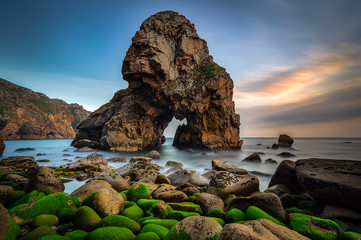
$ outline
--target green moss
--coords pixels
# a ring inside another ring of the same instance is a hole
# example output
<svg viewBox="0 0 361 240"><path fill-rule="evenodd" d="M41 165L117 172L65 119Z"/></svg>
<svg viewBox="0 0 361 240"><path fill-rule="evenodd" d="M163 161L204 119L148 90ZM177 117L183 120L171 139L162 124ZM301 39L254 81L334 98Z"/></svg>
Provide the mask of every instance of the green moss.
<svg viewBox="0 0 361 240"><path fill-rule="evenodd" d="M58 224L59 220L57 216L52 214L43 214L36 216L33 220L31 224L32 228L35 229L41 226L55 226Z"/></svg>
<svg viewBox="0 0 361 240"><path fill-rule="evenodd" d="M102 227L96 229L91 232L86 236L85 240L99 240L103 239L122 240L131 240L135 238L135 236L132 231L126 228L120 227Z"/></svg>
<svg viewBox="0 0 361 240"><path fill-rule="evenodd" d="M247 210L246 215L248 219L255 220L260 219L262 218L267 219L275 223L286 227L286 225L281 222L270 215L262 210L255 206L250 206Z"/></svg>
<svg viewBox="0 0 361 240"><path fill-rule="evenodd" d="M7 234L4 237L5 240L11 240L15 239L19 236L21 232L21 228L14 222L10 216L9 214L8 217L8 226L7 226L9 230Z"/></svg>
<svg viewBox="0 0 361 240"><path fill-rule="evenodd" d="M147 224L141 229L140 234L148 232L152 232L156 233L159 237L160 239L164 240L166 236L167 235L169 230L165 227L160 225L154 224Z"/></svg>
<svg viewBox="0 0 361 240"><path fill-rule="evenodd" d="M344 232L341 234L339 239L342 240L360 240L361 238L361 234L353 232L347 231L345 232Z"/></svg>
<svg viewBox="0 0 361 240"><path fill-rule="evenodd" d="M196 202L196 197L194 196L190 196L188 200L192 202Z"/></svg>
<svg viewBox="0 0 361 240"><path fill-rule="evenodd" d="M126 200L127 202L127 194L128 190L123 190L125 191L121 191L120 193L122 196L125 202Z"/></svg>
<svg viewBox="0 0 361 240"><path fill-rule="evenodd" d="M226 214L225 214L223 210L216 208L214 209L213 209L207 212L206 215L208 217L214 217L218 218L225 219Z"/></svg>
<svg viewBox="0 0 361 240"><path fill-rule="evenodd" d="M64 236L56 235L47 235L49 236L40 237L42 238L38 239L39 240L68 240L70 239Z"/></svg>
<svg viewBox="0 0 361 240"><path fill-rule="evenodd" d="M188 202L184 202L182 203L168 203L169 206L172 207L173 210L177 210L191 212L196 212L200 214L201 216L203 213L200 205L194 203Z"/></svg>
<svg viewBox="0 0 361 240"><path fill-rule="evenodd" d="M104 218L99 222L98 227L124 227L129 229L135 234L137 234L140 230L141 229L140 224L133 220L127 217L119 215L113 215Z"/></svg>
<svg viewBox="0 0 361 240"><path fill-rule="evenodd" d="M148 224L157 224L165 227L169 229L176 225L179 221L174 219L149 219L151 220L146 220L141 223L143 227L144 226Z"/></svg>
<svg viewBox="0 0 361 240"><path fill-rule="evenodd" d="M156 233L152 232L147 232L140 234L133 239L135 240L160 240L159 236Z"/></svg>
<svg viewBox="0 0 361 240"><path fill-rule="evenodd" d="M150 192L147 186L143 183L134 183L128 190L127 197L129 201L133 201L136 202L140 199L149 199L150 197Z"/></svg>
<svg viewBox="0 0 361 240"><path fill-rule="evenodd" d="M78 199L80 195L78 194L79 195L72 196L73 201L76 207L79 208L81 205L81 201Z"/></svg>
<svg viewBox="0 0 361 240"><path fill-rule="evenodd" d="M166 204L162 201L159 201L151 207L150 212L153 213L148 215L150 215L164 219L168 218L168 217L173 211L173 210L170 206Z"/></svg>
<svg viewBox="0 0 361 240"><path fill-rule="evenodd" d="M17 183L10 183L9 186L11 186L14 190L15 191L20 190L23 188Z"/></svg>
<svg viewBox="0 0 361 240"><path fill-rule="evenodd" d="M89 233L85 231L81 230L75 230L71 232L70 232L65 235L66 237L72 240L81 240L85 239L85 238Z"/></svg>
<svg viewBox="0 0 361 240"><path fill-rule="evenodd" d="M215 217L208 217L214 219L215 220L223 227L225 225L225 221L223 219Z"/></svg>
<svg viewBox="0 0 361 240"><path fill-rule="evenodd" d="M11 205L11 208L22 204L28 204L41 199L42 198L46 196L45 194L36 190L35 190L25 195ZM21 196L23 191L16 191L14 192L19 192L19 196L20 194Z"/></svg>
<svg viewBox="0 0 361 240"><path fill-rule="evenodd" d="M144 216L144 212L143 211L138 205L134 205L134 206L124 209L121 213L121 215L125 216L132 219L136 221Z"/></svg>
<svg viewBox="0 0 361 240"><path fill-rule="evenodd" d="M143 209L145 211L146 211L152 207L153 205L158 203L159 202L165 202L161 200L151 199L140 199L137 201L137 205Z"/></svg>
<svg viewBox="0 0 361 240"><path fill-rule="evenodd" d="M38 239L44 236L51 235L57 235L56 231L48 226L41 226L37 228L26 234L20 238L18 239L21 240L33 240Z"/></svg>
<svg viewBox="0 0 361 240"><path fill-rule="evenodd" d="M290 216L290 224L293 230L303 235L310 237L311 239L318 240L324 239L329 240L336 240L342 231L342 230L337 223L328 219L324 219L308 215L296 213L292 213Z"/></svg>
<svg viewBox="0 0 361 240"><path fill-rule="evenodd" d="M190 212L175 210L173 210L169 216L170 219L175 219L179 221L180 221L188 217L193 216L199 216L199 214L195 212Z"/></svg>
<svg viewBox="0 0 361 240"><path fill-rule="evenodd" d="M134 203L136 202L125 201L124 204L124 208L128 208L138 204Z"/></svg>
<svg viewBox="0 0 361 240"><path fill-rule="evenodd" d="M78 229L86 231L90 231L94 229L101 220L100 216L92 209L90 207L86 206L83 206L79 208L75 215L74 220L74 229Z"/></svg>
<svg viewBox="0 0 361 240"><path fill-rule="evenodd" d="M10 210L10 214L15 221L19 224L23 224L27 222L31 221L31 219L39 215L44 214L56 214L59 209L63 207L75 207L71 197L67 196L63 193L56 193L51 195L46 196L32 203L27 204L19 205L15 207Z"/></svg>
<svg viewBox="0 0 361 240"><path fill-rule="evenodd" d="M77 211L77 209L76 208L64 207L65 208L60 208L56 214L59 219L59 221L63 223L67 222L71 222L74 218Z"/></svg>
<svg viewBox="0 0 361 240"><path fill-rule="evenodd" d="M230 210L225 217L225 221L228 223L235 223L235 222L244 220L246 217L245 213L242 213L244 212L236 208L234 208Z"/></svg>
<svg viewBox="0 0 361 240"><path fill-rule="evenodd" d="M157 220L161 219L153 216L146 216L148 217L144 217L137 220L138 223L141 224L145 221L148 220L159 219Z"/></svg>

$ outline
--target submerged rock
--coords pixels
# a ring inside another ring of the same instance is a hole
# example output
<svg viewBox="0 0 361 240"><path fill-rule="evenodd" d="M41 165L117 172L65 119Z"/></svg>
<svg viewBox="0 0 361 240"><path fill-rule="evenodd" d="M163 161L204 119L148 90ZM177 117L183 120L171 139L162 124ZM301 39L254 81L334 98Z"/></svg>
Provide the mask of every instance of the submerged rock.
<svg viewBox="0 0 361 240"><path fill-rule="evenodd" d="M262 161L259 155L259 153L254 153L250 155L243 160L243 161L256 162L260 162Z"/></svg>
<svg viewBox="0 0 361 240"><path fill-rule="evenodd" d="M233 98L233 82L225 69L217 65L209 54L207 43L199 37L193 24L183 16L171 11L164 11L156 14L145 20L135 35L124 59L122 69L123 77L129 84L128 88L117 92L111 101L92 113L89 117L78 126L79 131L74 141L74 145L83 138L99 143L100 147L114 151L137 151L163 144L165 140L164 130L173 118L180 119L186 118L188 123L178 127L173 144L182 148L197 147L215 149L239 149L243 143L239 139L239 133L240 117L235 112Z"/></svg>
<svg viewBox="0 0 361 240"><path fill-rule="evenodd" d="M294 142L294 140L289 136L285 134L281 134L278 139L278 147L292 147L292 145Z"/></svg>

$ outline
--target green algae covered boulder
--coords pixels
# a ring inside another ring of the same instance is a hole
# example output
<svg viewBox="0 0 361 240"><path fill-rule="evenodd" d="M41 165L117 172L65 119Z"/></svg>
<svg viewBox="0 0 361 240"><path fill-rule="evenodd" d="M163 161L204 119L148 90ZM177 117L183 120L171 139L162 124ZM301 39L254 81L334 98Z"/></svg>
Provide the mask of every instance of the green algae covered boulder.
<svg viewBox="0 0 361 240"><path fill-rule="evenodd" d="M164 240L169 231L166 227L160 225L154 224L147 224L141 229L140 234L148 232L152 232L156 233L159 237L160 239Z"/></svg>
<svg viewBox="0 0 361 240"><path fill-rule="evenodd" d="M121 191L120 193L122 196L124 200L125 201L129 200L127 198L127 194L128 190L123 190L125 191Z"/></svg>
<svg viewBox="0 0 361 240"><path fill-rule="evenodd" d="M223 219L215 217L209 217L215 220L223 227L225 225L225 221Z"/></svg>
<svg viewBox="0 0 361 240"><path fill-rule="evenodd" d="M15 192L17 192L17 194L22 195L20 199L19 197L18 200L12 203L10 207L11 208L12 208L16 206L24 204L28 204L38 200L46 196L43 192L39 192L36 190L35 190L25 195L25 192L23 191L14 191L14 195L13 196L15 195Z"/></svg>
<svg viewBox="0 0 361 240"><path fill-rule="evenodd" d="M144 212L143 211L138 205L134 205L134 206L124 209L121 213L121 215L125 216L132 219L136 221L144 216Z"/></svg>
<svg viewBox="0 0 361 240"><path fill-rule="evenodd" d="M273 222L282 226L286 227L286 225L281 222L270 215L259 208L255 206L249 206L246 213L247 218L253 220L261 219L262 218L267 219Z"/></svg>
<svg viewBox="0 0 361 240"><path fill-rule="evenodd" d="M145 221L144 221L140 224L143 226L147 225L148 224L156 224L166 227L168 229L169 229L176 225L179 221L174 219L150 219Z"/></svg>
<svg viewBox="0 0 361 240"><path fill-rule="evenodd" d="M346 231L341 234L339 239L342 240L361 240L361 234L353 232L347 231Z"/></svg>
<svg viewBox="0 0 361 240"><path fill-rule="evenodd" d="M126 228L122 227L102 227L94 230L88 234L85 238L85 240L104 240L108 239L115 240L132 240L136 237L135 236L132 231Z"/></svg>
<svg viewBox="0 0 361 240"><path fill-rule="evenodd" d="M145 221L148 220L158 219L159 221L160 218L152 216L146 216L148 217L143 217L137 220L138 223L141 224Z"/></svg>
<svg viewBox="0 0 361 240"><path fill-rule="evenodd" d="M190 202L183 202L181 203L168 203L169 206L172 207L173 210L177 210L191 212L196 212L202 215L203 213L201 206L197 204Z"/></svg>
<svg viewBox="0 0 361 240"><path fill-rule="evenodd" d="M150 208L149 216L150 215L164 219L168 218L168 217L173 211L173 209L168 205L164 203L166 202L160 201L159 201ZM139 199L138 203L140 201Z"/></svg>
<svg viewBox="0 0 361 240"><path fill-rule="evenodd" d="M85 231L81 230L75 230L66 234L65 235L68 239L75 240L81 240L85 239L85 238L89 233Z"/></svg>
<svg viewBox="0 0 361 240"><path fill-rule="evenodd" d="M26 196L26 195L25 191L19 190L14 190L13 195L11 197L6 203L7 206L10 206L11 209L13 207L17 205L15 203L21 199L25 196Z"/></svg>
<svg viewBox="0 0 361 240"><path fill-rule="evenodd" d="M140 224L133 220L127 217L120 215L113 215L104 218L99 222L98 227L124 227L129 229L135 234L136 234L140 231L141 227Z"/></svg>
<svg viewBox="0 0 361 240"><path fill-rule="evenodd" d="M137 205L137 203L129 201L125 201L124 204L124 208L128 208L133 206L136 205Z"/></svg>
<svg viewBox="0 0 361 240"><path fill-rule="evenodd" d="M151 208L154 204L157 204L159 202L164 202L163 200L151 199L140 199L137 201L137 205L143 209L145 211L146 211Z"/></svg>
<svg viewBox="0 0 361 240"><path fill-rule="evenodd" d="M175 210L173 210L169 216L170 219L175 219L180 221L188 217L193 216L199 216L199 214L195 212L190 212Z"/></svg>
<svg viewBox="0 0 361 240"><path fill-rule="evenodd" d="M19 205L13 208L9 211L10 215L14 221L16 223L21 225L29 222L35 217L42 214L56 214L60 208L65 207L75 207L74 203L71 197L67 196L63 193L55 193L44 197L32 203L27 204Z"/></svg>
<svg viewBox="0 0 361 240"><path fill-rule="evenodd" d="M14 240L19 236L21 232L21 228L15 223L14 222L2 204L0 202L0 239L9 240Z"/></svg>
<svg viewBox="0 0 361 240"><path fill-rule="evenodd" d="M324 219L308 215L297 213L291 213L290 216L290 224L293 230L297 232L314 240L319 240L323 239L328 240L333 240L337 239L342 232L343 231L339 225L333 221L328 219Z"/></svg>
<svg viewBox="0 0 361 240"><path fill-rule="evenodd" d="M41 226L55 226L58 224L59 220L57 216L52 214L43 214L36 216L33 220L31 224L32 228L35 229Z"/></svg>
<svg viewBox="0 0 361 240"><path fill-rule="evenodd" d="M56 214L56 215L59 219L59 222L63 223L67 222L71 222L74 218L77 211L77 208L65 207L61 208L60 208Z"/></svg>
<svg viewBox="0 0 361 240"><path fill-rule="evenodd" d="M160 240L159 236L155 233L153 232L147 232L140 234L135 237L134 240Z"/></svg>
<svg viewBox="0 0 361 240"><path fill-rule="evenodd" d="M136 202L140 199L149 199L150 197L150 193L149 189L146 184L142 183L135 183L128 189L127 196L127 200Z"/></svg>
<svg viewBox="0 0 361 240"><path fill-rule="evenodd" d="M228 223L235 223L235 222L244 220L246 217L245 213L242 213L244 212L236 208L234 208L230 210L225 217L225 221Z"/></svg>
<svg viewBox="0 0 361 240"><path fill-rule="evenodd" d="M38 239L44 236L51 235L57 235L56 231L48 226L41 226L31 231L20 238L18 239L21 240L33 240Z"/></svg>
<svg viewBox="0 0 361 240"><path fill-rule="evenodd" d="M218 208L215 208L211 210L206 213L206 216L210 217L214 217L218 218L225 219L226 213L225 215L224 211Z"/></svg>
<svg viewBox="0 0 361 240"><path fill-rule="evenodd" d="M75 215L73 223L74 225L74 229L78 229L86 231L90 231L97 227L97 225L101 220L100 216L92 209L90 207L86 206L83 206L79 208Z"/></svg>
<svg viewBox="0 0 361 240"><path fill-rule="evenodd" d="M68 240L70 239L64 236L56 235L47 235L49 236L44 236L38 239L39 240Z"/></svg>

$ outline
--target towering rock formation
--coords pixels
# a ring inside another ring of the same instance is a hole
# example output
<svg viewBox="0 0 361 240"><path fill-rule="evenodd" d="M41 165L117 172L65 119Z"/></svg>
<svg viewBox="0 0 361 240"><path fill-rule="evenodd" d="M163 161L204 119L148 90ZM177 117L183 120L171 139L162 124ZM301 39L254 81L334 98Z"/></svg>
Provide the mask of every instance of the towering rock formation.
<svg viewBox="0 0 361 240"><path fill-rule="evenodd" d="M194 26L183 16L171 11L157 13L145 20L133 38L132 43L125 56L122 69L123 77L129 84L127 89L118 91L110 102L104 105L94 112L78 126L78 133L74 141L75 147L80 139L88 139L100 147L114 151L136 151L162 144L165 140L163 132L173 117L180 120L187 119L187 124L178 127L173 144L178 147L195 147L215 149L239 149L243 143L239 139L239 128L240 122L239 115L235 114L234 104L232 100L233 92L233 82L225 69L217 65L209 54L206 41L200 38L197 34Z"/></svg>

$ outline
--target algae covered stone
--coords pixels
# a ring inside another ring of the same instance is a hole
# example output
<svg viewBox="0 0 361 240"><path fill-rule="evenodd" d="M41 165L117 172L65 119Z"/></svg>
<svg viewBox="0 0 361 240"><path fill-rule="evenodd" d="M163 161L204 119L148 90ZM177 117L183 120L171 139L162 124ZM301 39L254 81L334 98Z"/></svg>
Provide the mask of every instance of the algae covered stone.
<svg viewBox="0 0 361 240"><path fill-rule="evenodd" d="M140 199L137 201L137 205L143 209L145 211L151 208L153 205L158 203L159 202L163 202L165 201L154 199Z"/></svg>
<svg viewBox="0 0 361 240"><path fill-rule="evenodd" d="M64 236L56 235L46 235L48 236L44 236L38 239L39 240L68 240L70 239Z"/></svg>
<svg viewBox="0 0 361 240"><path fill-rule="evenodd" d="M141 229L140 224L133 220L127 217L120 215L113 215L104 218L99 222L98 227L124 227L129 229L135 234L137 234L140 230Z"/></svg>
<svg viewBox="0 0 361 240"><path fill-rule="evenodd" d="M21 228L15 223L13 221L4 207L0 202L0 239L11 240L15 240L18 235L19 237L21 230Z"/></svg>
<svg viewBox="0 0 361 240"><path fill-rule="evenodd" d="M78 229L86 231L90 231L95 228L97 227L97 225L101 220L100 216L92 209L90 207L86 206L83 206L79 208L75 215L74 220L74 229Z"/></svg>
<svg viewBox="0 0 361 240"><path fill-rule="evenodd" d="M259 208L254 206L250 206L247 210L246 214L248 219L255 220L260 219L262 218L267 219L273 222L282 226L287 226L275 218L270 215Z"/></svg>
<svg viewBox="0 0 361 240"><path fill-rule="evenodd" d="M138 205L134 205L134 206L124 209L121 213L121 215L125 216L132 219L136 221L144 216L144 212L143 211Z"/></svg>
<svg viewBox="0 0 361 240"><path fill-rule="evenodd" d="M136 237L135 236L132 231L126 228L122 227L103 227L95 229L86 236L85 240L98 240L102 239L123 240L132 240Z"/></svg>
<svg viewBox="0 0 361 240"><path fill-rule="evenodd" d="M153 232L147 232L140 234L135 237L134 240L160 240L159 236L155 233Z"/></svg>
<svg viewBox="0 0 361 240"><path fill-rule="evenodd" d="M340 235L340 239L343 240L360 240L361 238L361 234L353 232L347 231L345 232L344 232Z"/></svg>
<svg viewBox="0 0 361 240"><path fill-rule="evenodd" d="M85 239L85 238L89 233L85 231L81 230L75 230L71 232L70 232L64 235L67 237L72 240L81 240Z"/></svg>
<svg viewBox="0 0 361 240"><path fill-rule="evenodd" d="M181 203L168 203L169 206L172 207L173 210L177 210L191 212L196 212L200 214L204 214L203 213L201 206L197 204L190 202L185 202ZM195 198L197 197L195 196L194 196Z"/></svg>
<svg viewBox="0 0 361 240"><path fill-rule="evenodd" d="M140 199L149 199L150 195L150 193L149 189L146 184L142 183L135 183L128 189L127 196L128 200L131 201L137 202Z"/></svg>
<svg viewBox="0 0 361 240"><path fill-rule="evenodd" d="M169 216L170 219L175 219L180 221L188 217L193 216L199 216L199 214L195 212L190 212L175 210L173 210Z"/></svg>
<svg viewBox="0 0 361 240"><path fill-rule="evenodd" d="M36 191L38 190L34 190L29 193L25 195L24 195L19 199L13 203L11 203L13 204L9 207L12 208L19 205L23 204L27 204L33 202L42 198L46 196L45 193L41 192ZM21 195L26 192L20 191L19 191ZM19 192L17 191L16 191L14 192Z"/></svg>
<svg viewBox="0 0 361 240"><path fill-rule="evenodd" d="M151 212L153 216L158 217L164 219L168 218L168 217L173 211L173 210L170 206L166 204L162 201L159 202L155 204L151 207Z"/></svg>
<svg viewBox="0 0 361 240"><path fill-rule="evenodd" d="M35 229L41 226L55 226L58 224L59 220L57 216L52 214L43 214L36 216L33 220L31 224L32 228Z"/></svg>
<svg viewBox="0 0 361 240"><path fill-rule="evenodd" d="M322 239L333 240L337 239L342 232L341 228L338 224L333 221L328 219L324 219L308 215L297 213L291 213L290 216L290 224L292 229L303 235L307 236L315 240Z"/></svg>
<svg viewBox="0 0 361 240"><path fill-rule="evenodd" d="M174 226L179 223L179 221L174 219L148 219L150 220L146 220L141 223L143 227L144 226L148 224L156 224L166 227L168 229L172 228Z"/></svg>
<svg viewBox="0 0 361 240"><path fill-rule="evenodd" d="M160 239L164 240L169 231L166 227L156 224L147 224L141 229L140 234L148 232L152 232L156 233L159 237Z"/></svg>
<svg viewBox="0 0 361 240"><path fill-rule="evenodd" d="M215 217L219 218L224 219L226 214L225 214L223 210L216 208L214 209L213 209L207 212L206 215L208 217Z"/></svg>
<svg viewBox="0 0 361 240"><path fill-rule="evenodd" d="M48 226L41 226L37 228L26 234L20 238L18 239L23 240L31 240L38 239L44 236L51 235L57 235L56 231Z"/></svg>
<svg viewBox="0 0 361 240"><path fill-rule="evenodd" d="M234 208L230 210L225 217L225 221L228 223L235 223L235 222L244 220L246 216L244 212L236 208Z"/></svg>
<svg viewBox="0 0 361 240"><path fill-rule="evenodd" d="M77 211L77 208L65 207L59 209L56 215L59 219L59 221L64 223L65 222L71 222L73 219Z"/></svg>
<svg viewBox="0 0 361 240"><path fill-rule="evenodd" d="M225 221L223 219L215 217L209 217L215 220L223 227L225 225Z"/></svg>
<svg viewBox="0 0 361 240"><path fill-rule="evenodd" d="M168 240L182 240L186 239L193 240L216 240L220 234L222 230L222 226L215 220L211 218L200 216L193 216L183 219L185 220L180 221L177 225L170 229L165 239Z"/></svg>

